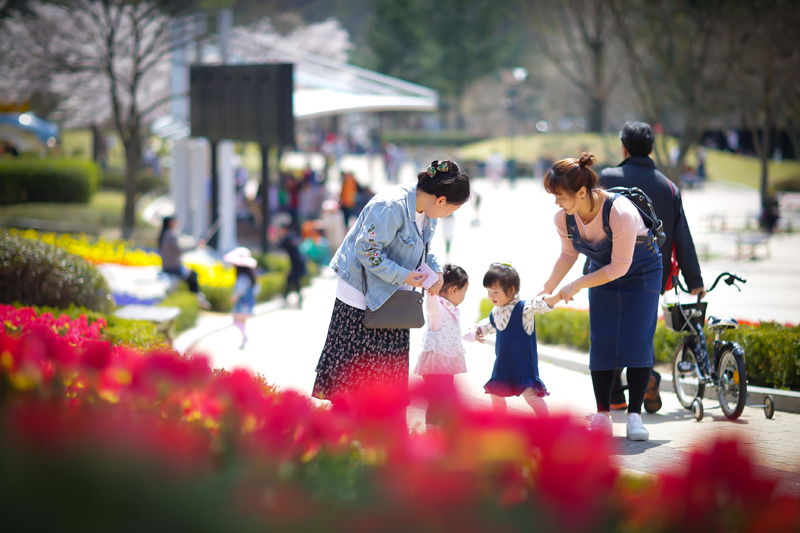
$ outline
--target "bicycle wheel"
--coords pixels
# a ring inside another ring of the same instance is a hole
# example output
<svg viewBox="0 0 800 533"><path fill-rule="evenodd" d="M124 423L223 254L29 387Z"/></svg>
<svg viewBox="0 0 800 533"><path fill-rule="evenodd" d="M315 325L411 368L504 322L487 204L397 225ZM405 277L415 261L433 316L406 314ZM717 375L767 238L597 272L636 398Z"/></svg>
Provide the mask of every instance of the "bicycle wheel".
<svg viewBox="0 0 800 533"><path fill-rule="evenodd" d="M705 384L701 382L698 372L698 362L693 347L683 343L676 350L673 359L673 383L674 389L679 401L684 408L691 410L694 400L698 398L702 400L705 388ZM690 370L681 370L678 365L683 362L688 362L691 366Z"/></svg>
<svg viewBox="0 0 800 533"><path fill-rule="evenodd" d="M744 358L728 350L723 353L720 359L718 373L719 379L718 394L721 408L726 416L731 420L736 419L740 416L746 403L747 396L746 373Z"/></svg>

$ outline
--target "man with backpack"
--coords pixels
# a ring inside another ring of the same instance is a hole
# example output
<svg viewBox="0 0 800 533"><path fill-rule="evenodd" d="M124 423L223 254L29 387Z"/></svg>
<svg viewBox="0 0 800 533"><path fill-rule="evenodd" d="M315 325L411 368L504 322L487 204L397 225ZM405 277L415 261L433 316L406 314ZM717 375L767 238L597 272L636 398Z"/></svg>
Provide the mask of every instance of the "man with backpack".
<svg viewBox="0 0 800 533"><path fill-rule="evenodd" d="M671 277L677 274L678 269L682 271L684 280L693 295L705 296L705 291L695 247L683 209L680 191L667 177L656 169L655 163L650 157L654 144L654 132L647 123L627 121L623 126L620 135L624 160L619 166L605 169L599 175L600 184L607 189L614 187L639 188L650 198L657 216L662 222L666 238L659 246L662 256L663 269L661 290L662 294L672 286ZM662 406L659 392L660 375L653 371L643 406L647 412L654 413ZM612 409L623 409L627 407L623 388L620 381L621 371L619 369L612 398Z"/></svg>

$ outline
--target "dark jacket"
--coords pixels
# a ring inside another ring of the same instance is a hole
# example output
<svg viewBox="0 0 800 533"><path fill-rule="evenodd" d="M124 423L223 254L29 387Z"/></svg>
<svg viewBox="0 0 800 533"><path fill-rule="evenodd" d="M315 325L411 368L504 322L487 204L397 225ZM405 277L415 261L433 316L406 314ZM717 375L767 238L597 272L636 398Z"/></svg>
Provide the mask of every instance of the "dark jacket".
<svg viewBox="0 0 800 533"><path fill-rule="evenodd" d="M667 177L656 169L654 161L649 157L629 157L618 166L605 169L600 174L600 183L604 188L618 187L637 187L644 191L651 199L657 215L663 222L666 239L660 250L662 254L663 270L661 293L664 293L669 275L673 244L675 248L675 255L688 289L700 288L704 286L694 243L684 213L680 191Z"/></svg>
<svg viewBox="0 0 800 533"><path fill-rule="evenodd" d="M286 251L291 263L288 278L298 280L307 274L306 261L306 257L298 250L301 243L300 238L292 232L288 232L278 246Z"/></svg>

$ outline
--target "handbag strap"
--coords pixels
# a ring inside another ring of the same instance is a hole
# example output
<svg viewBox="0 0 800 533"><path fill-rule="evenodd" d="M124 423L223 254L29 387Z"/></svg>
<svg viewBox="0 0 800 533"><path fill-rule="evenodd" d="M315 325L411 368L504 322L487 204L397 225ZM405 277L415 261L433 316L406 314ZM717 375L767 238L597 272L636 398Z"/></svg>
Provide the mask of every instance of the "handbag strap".
<svg viewBox="0 0 800 533"><path fill-rule="evenodd" d="M365 296L367 292L367 284L366 271L364 266L362 263L361 267L362 273L362 290ZM428 253L429 243L426 243L425 248L423 254L414 269L415 271L422 263L423 257L427 263L427 257ZM416 287L412 287L412 292L416 292ZM424 290L422 290L422 295L424 300Z"/></svg>

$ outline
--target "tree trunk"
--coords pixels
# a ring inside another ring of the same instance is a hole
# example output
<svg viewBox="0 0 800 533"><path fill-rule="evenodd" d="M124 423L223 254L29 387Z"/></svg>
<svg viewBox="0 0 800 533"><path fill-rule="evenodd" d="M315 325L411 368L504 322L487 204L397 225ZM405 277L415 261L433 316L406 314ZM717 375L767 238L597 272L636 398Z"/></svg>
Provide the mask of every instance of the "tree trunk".
<svg viewBox="0 0 800 533"><path fill-rule="evenodd" d="M135 206L137 191L137 172L139 167L141 156L141 141L138 127L132 126L129 141L125 143L126 159L125 197L125 205L122 223L122 234L124 239L131 239L135 224Z"/></svg>
<svg viewBox="0 0 800 533"><path fill-rule="evenodd" d="M588 124L590 132L599 134L603 132L604 113L606 101L596 96L590 96L588 117L589 119Z"/></svg>
<svg viewBox="0 0 800 533"><path fill-rule="evenodd" d="M761 204L762 210L766 209L769 197L768 184L769 172L770 146L772 121L771 117L771 113L767 112L765 118L763 127L761 149L759 154L760 168L760 188Z"/></svg>

